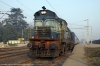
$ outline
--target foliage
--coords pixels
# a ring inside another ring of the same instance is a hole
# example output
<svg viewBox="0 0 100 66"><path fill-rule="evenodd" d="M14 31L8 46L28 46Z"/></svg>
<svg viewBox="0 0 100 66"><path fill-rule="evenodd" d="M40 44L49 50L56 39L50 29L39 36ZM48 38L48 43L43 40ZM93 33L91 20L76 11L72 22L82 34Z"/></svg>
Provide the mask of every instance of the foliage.
<svg viewBox="0 0 100 66"><path fill-rule="evenodd" d="M11 8L11 11L10 12L12 13L8 14L8 18L2 21L2 23L0 25L3 25L1 26L3 27L0 26L0 41L3 41L5 43L9 40L17 40L17 39L22 37L22 29L24 34L24 32L27 34L27 31L28 23L23 19L26 18L22 13L23 11L19 8ZM27 35L23 35L26 36L27 36Z"/></svg>
<svg viewBox="0 0 100 66"><path fill-rule="evenodd" d="M100 61L97 61L93 63L93 66L100 66Z"/></svg>
<svg viewBox="0 0 100 66"><path fill-rule="evenodd" d="M100 47L96 48L85 48L86 54L88 57L100 57Z"/></svg>
<svg viewBox="0 0 100 66"><path fill-rule="evenodd" d="M5 42L5 43L9 40L16 40L17 39L16 35L17 37L17 33L15 29L13 28L15 27L9 24L8 24L4 26L3 38L3 42Z"/></svg>
<svg viewBox="0 0 100 66"><path fill-rule="evenodd" d="M100 66L100 47L90 48L92 47L86 47L85 50L85 54L90 62L93 66ZM91 65L90 64L90 66L91 66Z"/></svg>
<svg viewBox="0 0 100 66"><path fill-rule="evenodd" d="M4 40L2 38L3 36L3 27L0 21L0 42Z"/></svg>

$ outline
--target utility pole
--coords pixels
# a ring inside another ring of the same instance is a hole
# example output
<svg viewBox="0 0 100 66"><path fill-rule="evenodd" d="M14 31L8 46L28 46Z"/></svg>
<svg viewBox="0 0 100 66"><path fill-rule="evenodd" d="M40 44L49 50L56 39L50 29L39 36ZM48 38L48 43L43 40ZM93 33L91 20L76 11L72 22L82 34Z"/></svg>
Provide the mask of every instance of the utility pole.
<svg viewBox="0 0 100 66"><path fill-rule="evenodd" d="M87 20L87 45L89 42L89 20L87 18L86 22Z"/></svg>
<svg viewBox="0 0 100 66"><path fill-rule="evenodd" d="M91 27L91 45L92 43L92 25Z"/></svg>
<svg viewBox="0 0 100 66"><path fill-rule="evenodd" d="M87 19L85 20L83 20L87 22L87 26L86 27L87 31L87 35L86 40L88 41L86 41L88 45L89 41L89 20Z"/></svg>
<svg viewBox="0 0 100 66"><path fill-rule="evenodd" d="M23 37L23 28L22 30L22 39Z"/></svg>

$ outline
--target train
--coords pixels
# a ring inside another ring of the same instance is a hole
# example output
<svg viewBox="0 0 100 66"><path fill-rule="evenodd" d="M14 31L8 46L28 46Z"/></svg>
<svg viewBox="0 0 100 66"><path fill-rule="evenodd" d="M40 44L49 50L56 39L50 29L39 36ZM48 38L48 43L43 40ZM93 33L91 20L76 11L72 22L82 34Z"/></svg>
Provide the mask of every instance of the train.
<svg viewBox="0 0 100 66"><path fill-rule="evenodd" d="M71 32L71 35L75 45L80 43L80 41L74 32Z"/></svg>
<svg viewBox="0 0 100 66"><path fill-rule="evenodd" d="M68 49L70 51L74 48L75 44L75 40L76 42L75 37L77 37L73 35L75 35L74 32L71 31L68 27L68 26L67 22L63 19L58 17L55 12L54 12L50 10L48 10L43 6L42 8L44 9L37 11L34 15L34 36L33 34L32 38L29 39L29 44L28 42L27 46L29 49L29 55L33 57L52 57L54 58L64 54L67 53Z"/></svg>

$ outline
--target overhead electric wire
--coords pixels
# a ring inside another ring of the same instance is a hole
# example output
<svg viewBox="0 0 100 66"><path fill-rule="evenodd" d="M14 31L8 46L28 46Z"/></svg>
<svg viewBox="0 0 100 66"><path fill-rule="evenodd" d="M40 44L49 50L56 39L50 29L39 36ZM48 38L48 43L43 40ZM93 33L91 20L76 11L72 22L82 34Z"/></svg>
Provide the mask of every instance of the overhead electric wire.
<svg viewBox="0 0 100 66"><path fill-rule="evenodd" d="M83 26L86 26L84 25L79 25L74 23L84 22L82 21L77 21L79 22L69 23L71 25Z"/></svg>
<svg viewBox="0 0 100 66"><path fill-rule="evenodd" d="M48 0L46 0L49 5L54 9L57 14L61 17L57 11L55 9L50 3Z"/></svg>
<svg viewBox="0 0 100 66"><path fill-rule="evenodd" d="M61 17L57 11L55 9L50 3L48 0L46 0L49 5L54 9L57 14ZM80 26L85 26L83 25L77 25ZM70 22L69 24L71 24ZM74 25L76 25L75 23ZM77 23L77 22L76 21L76 23Z"/></svg>
<svg viewBox="0 0 100 66"><path fill-rule="evenodd" d="M72 24L79 23L84 21L86 20L81 20L83 21L80 21L72 23Z"/></svg>
<svg viewBox="0 0 100 66"><path fill-rule="evenodd" d="M8 10L6 13L5 12L3 16L0 17L1 20L3 17L4 16L8 13L7 12L9 12Z"/></svg>
<svg viewBox="0 0 100 66"><path fill-rule="evenodd" d="M6 5L10 7L13 7L7 4L2 1L0 1L1 2Z"/></svg>
<svg viewBox="0 0 100 66"><path fill-rule="evenodd" d="M18 2L29 10L33 13L33 11L23 4L18 0L15 0Z"/></svg>
<svg viewBox="0 0 100 66"><path fill-rule="evenodd" d="M2 1L0 1L2 3L12 8L15 8ZM25 13L23 13L32 18L34 18L30 16ZM1 16L0 20L2 18ZM3 16L4 16L4 15L3 14Z"/></svg>
<svg viewBox="0 0 100 66"><path fill-rule="evenodd" d="M68 23L71 25L83 26L86 26L84 25L72 24Z"/></svg>
<svg viewBox="0 0 100 66"><path fill-rule="evenodd" d="M24 13L26 15L33 19L34 18L28 15L29 14Z"/></svg>

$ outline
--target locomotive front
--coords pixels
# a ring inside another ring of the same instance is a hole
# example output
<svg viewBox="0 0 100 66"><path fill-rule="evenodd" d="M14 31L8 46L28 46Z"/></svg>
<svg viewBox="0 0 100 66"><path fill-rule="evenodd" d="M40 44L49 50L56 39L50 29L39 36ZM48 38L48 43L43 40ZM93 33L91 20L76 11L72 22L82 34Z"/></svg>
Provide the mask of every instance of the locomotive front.
<svg viewBox="0 0 100 66"><path fill-rule="evenodd" d="M34 34L33 38L29 39L29 43L28 46L30 49L30 53L32 56L41 57L55 57L59 55L59 51L56 51L59 49L60 45L59 46L60 42L60 23L55 20L58 18L56 14L53 12L52 11L43 9L44 10L40 10L34 14Z"/></svg>

